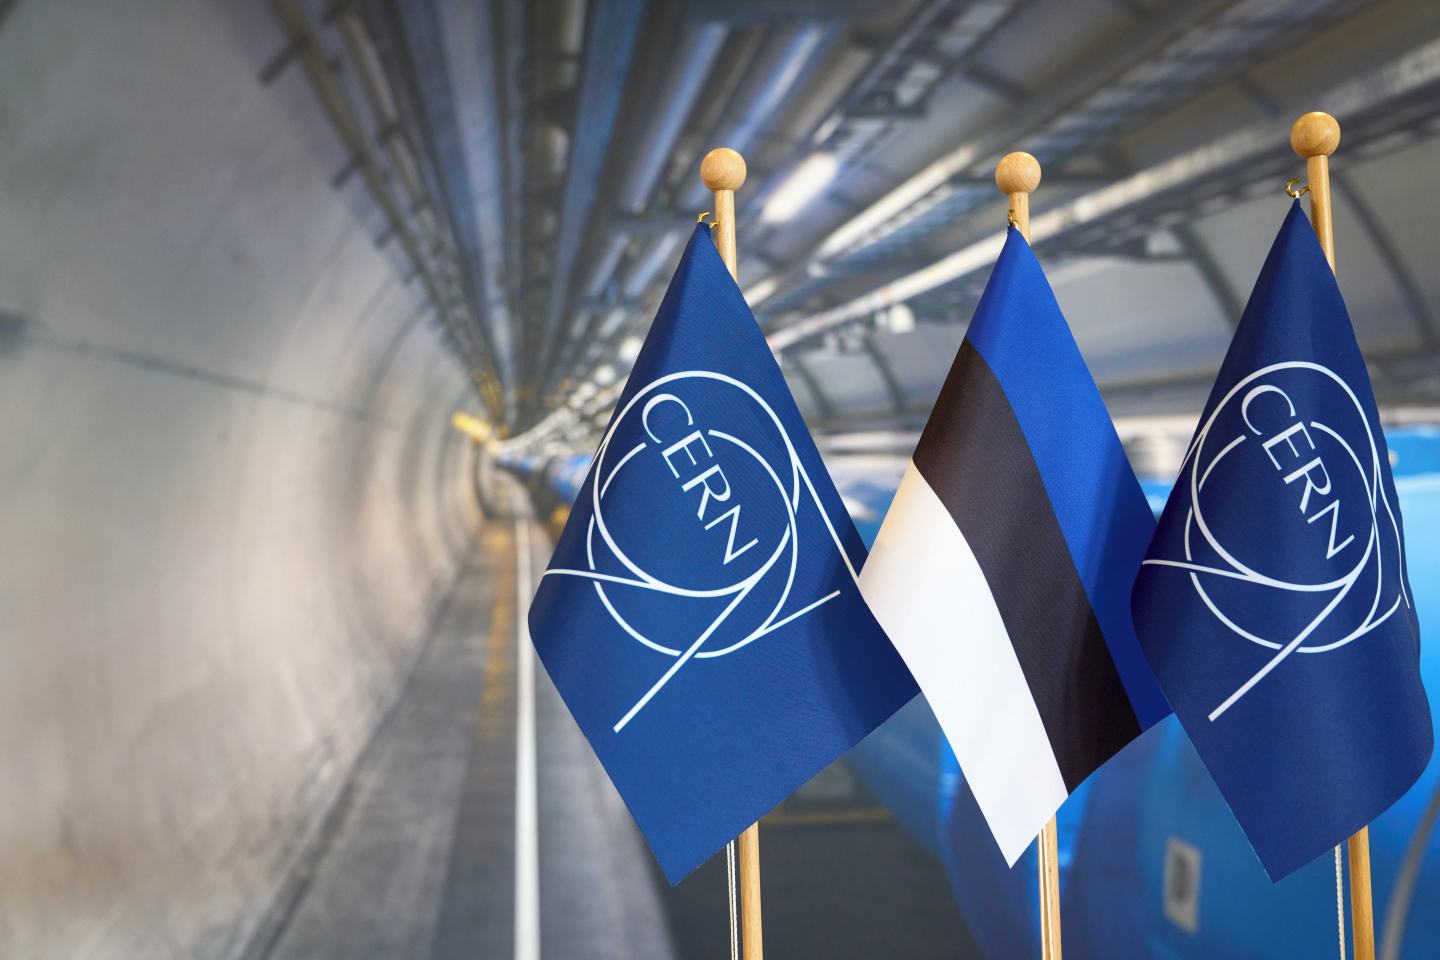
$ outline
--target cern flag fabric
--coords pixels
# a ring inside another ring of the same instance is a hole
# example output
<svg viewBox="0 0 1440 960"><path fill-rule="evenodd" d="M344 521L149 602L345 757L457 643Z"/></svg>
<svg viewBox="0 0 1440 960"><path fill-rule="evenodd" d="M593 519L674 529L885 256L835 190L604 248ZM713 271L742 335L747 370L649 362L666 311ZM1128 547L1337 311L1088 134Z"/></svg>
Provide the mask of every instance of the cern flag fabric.
<svg viewBox="0 0 1440 960"><path fill-rule="evenodd" d="M1376 404L1341 293L1311 225L1295 203L1271 249L1211 393L1132 593L1134 618L1143 650L1168 698L1272 880L1279 880L1334 847L1382 813L1416 781L1431 756L1433 737L1429 707L1419 672L1419 630L1405 564L1403 527Z"/></svg>
<svg viewBox="0 0 1440 960"><path fill-rule="evenodd" d="M678 881L917 695L913 678L864 603L855 581L867 555L759 328L703 226L691 238L622 394L531 606L529 625L542 661L625 801L671 882Z"/></svg>
<svg viewBox="0 0 1440 960"><path fill-rule="evenodd" d="M865 598L925 692L1005 859L1012 866L1069 794L1102 763L1170 711L1140 651L1130 616L1129 591L1156 523L1108 414L1039 264L1021 232L1012 228L971 324L879 533L860 581Z"/></svg>

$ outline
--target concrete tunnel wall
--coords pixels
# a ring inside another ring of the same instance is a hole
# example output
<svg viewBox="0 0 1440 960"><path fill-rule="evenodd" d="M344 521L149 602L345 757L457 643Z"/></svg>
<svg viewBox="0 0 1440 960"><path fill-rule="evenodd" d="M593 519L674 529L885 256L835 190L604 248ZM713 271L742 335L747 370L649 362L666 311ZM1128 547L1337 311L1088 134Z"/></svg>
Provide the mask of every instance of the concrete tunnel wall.
<svg viewBox="0 0 1440 960"><path fill-rule="evenodd" d="M20 0L0 23L0 935L0 956L20 958L217 958L238 956L275 902L422 647L428 623L475 542L469 447L446 424L451 410L477 408L464 371L450 358L396 245L374 246L384 228L359 179L330 186L347 159L300 70L290 66L268 87L258 74L285 43L265 3L253 0Z"/></svg>

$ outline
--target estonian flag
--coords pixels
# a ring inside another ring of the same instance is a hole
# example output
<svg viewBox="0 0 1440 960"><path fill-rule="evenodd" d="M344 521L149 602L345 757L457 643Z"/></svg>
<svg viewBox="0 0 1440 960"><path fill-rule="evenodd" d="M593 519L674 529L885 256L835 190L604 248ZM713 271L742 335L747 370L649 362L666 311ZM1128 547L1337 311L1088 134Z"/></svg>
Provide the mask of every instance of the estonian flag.
<svg viewBox="0 0 1440 960"><path fill-rule="evenodd" d="M1134 589L1133 612L1142 647L1175 711L1271 878L1277 881L1336 846L1385 811L1418 779L1431 755L1434 731L1419 671L1419 629L1406 571L1403 529L1384 438L1365 365L1340 291L1311 225L1295 203L1272 247L1214 385Z"/></svg>
<svg viewBox="0 0 1440 960"><path fill-rule="evenodd" d="M867 555L759 328L705 228L694 232L634 366L531 606L529 624L540 658L673 883L679 880L916 696L915 682L861 598L855 578Z"/></svg>
<svg viewBox="0 0 1440 960"><path fill-rule="evenodd" d="M1141 655L1130 618L1129 593L1155 522L1105 408L1036 258L1021 233L1013 227L860 578L863 595L924 690L1007 862L1012 866L1068 795L1103 762L1170 711Z"/></svg>

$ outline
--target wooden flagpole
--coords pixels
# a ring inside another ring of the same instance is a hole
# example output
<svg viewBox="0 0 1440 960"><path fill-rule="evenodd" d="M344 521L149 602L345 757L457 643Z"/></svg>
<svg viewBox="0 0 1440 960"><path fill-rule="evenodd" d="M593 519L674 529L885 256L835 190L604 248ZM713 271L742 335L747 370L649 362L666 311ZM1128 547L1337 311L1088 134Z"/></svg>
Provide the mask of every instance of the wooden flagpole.
<svg viewBox="0 0 1440 960"><path fill-rule="evenodd" d="M1030 224L1028 196L1037 188L1041 178L1041 169L1037 160L1030 154L1023 152L1013 152L1002 158L996 169L995 178L998 188L1009 197L1009 220L1022 234L1028 243L1030 236Z"/></svg>
<svg viewBox="0 0 1440 960"><path fill-rule="evenodd" d="M1042 960L1062 960L1056 820L1053 816L1038 837L1039 880ZM1009 197L1008 221L1018 229L1028 242L1030 237L1029 194L1037 188L1041 179L1041 168L1036 158L1025 152L1015 152L1004 156L997 167L995 176L997 187Z"/></svg>
<svg viewBox="0 0 1440 960"><path fill-rule="evenodd" d="M721 257L733 277L737 278L737 257L734 194L745 181L747 169L743 156L729 148L718 148L709 152L702 161L701 176L705 186L715 194L714 227L714 240ZM759 871L759 836L757 823L746 829L738 839L743 956L745 960L763 960L760 876Z"/></svg>
<svg viewBox="0 0 1440 960"><path fill-rule="evenodd" d="M1298 119L1291 130L1292 149L1307 162L1308 187L1300 192L1309 192L1312 224L1333 272L1335 264L1328 158L1337 148L1340 140L1340 128L1334 117L1322 112L1311 112ZM1351 894L1351 919L1354 960L1374 960L1375 955L1368 825L1349 838L1347 845Z"/></svg>

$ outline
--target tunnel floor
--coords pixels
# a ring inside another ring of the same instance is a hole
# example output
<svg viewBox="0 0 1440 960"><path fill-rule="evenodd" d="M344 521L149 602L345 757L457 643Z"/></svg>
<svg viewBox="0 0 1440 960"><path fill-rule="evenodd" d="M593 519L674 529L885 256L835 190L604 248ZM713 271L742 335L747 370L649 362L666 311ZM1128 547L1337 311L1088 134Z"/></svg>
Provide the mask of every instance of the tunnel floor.
<svg viewBox="0 0 1440 960"><path fill-rule="evenodd" d="M499 516L484 523L475 555L438 612L421 658L399 699L357 765L350 783L247 953L247 960L356 960L363 957L426 960L511 956L514 952L517 566L517 534L530 537L533 584L548 559L550 543L544 528L529 517ZM722 960L729 950L723 853L673 888L666 883L630 816L542 668L536 670L541 955L574 960ZM761 823L766 947L775 957L877 958L978 958L939 863L873 800L854 776L838 764Z"/></svg>
<svg viewBox="0 0 1440 960"><path fill-rule="evenodd" d="M806 788L761 821L761 864L764 938L767 955L779 958L811 958L937 960L984 960L951 894L944 867L883 809L840 761L821 775L831 781L818 798L805 798ZM668 887L657 865L653 867L679 960L729 960L725 857L722 851L673 888Z"/></svg>

